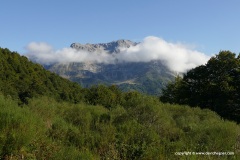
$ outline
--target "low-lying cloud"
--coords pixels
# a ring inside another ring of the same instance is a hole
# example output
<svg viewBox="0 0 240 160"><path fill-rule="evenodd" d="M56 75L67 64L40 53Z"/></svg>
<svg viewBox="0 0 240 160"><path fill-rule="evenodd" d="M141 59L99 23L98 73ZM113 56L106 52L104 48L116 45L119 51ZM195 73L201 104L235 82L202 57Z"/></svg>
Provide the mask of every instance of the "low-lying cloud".
<svg viewBox="0 0 240 160"><path fill-rule="evenodd" d="M43 64L49 64L58 62L62 63L73 62L83 62L92 61L98 63L115 63L117 59L119 63L120 62L149 62L153 60L161 60L171 70L178 72L184 72L190 69L200 65L206 63L210 57L198 51L192 49L187 46L182 44L178 44L170 43L160 38L151 36L150 37L146 37L143 41L135 46L131 46L130 48L119 48L121 53L114 54L110 54L103 51L99 53L93 52L89 52L75 49L71 48L65 48L58 50L54 50L53 47L46 43L40 43L32 42L26 47L27 51L26 55L37 62Z"/></svg>
<svg viewBox="0 0 240 160"><path fill-rule="evenodd" d="M75 62L82 62L93 61L99 63L110 63L113 61L113 57L107 53L106 52L96 53L94 52L80 51L73 48L65 48L58 50L54 50L53 47L46 43L42 42L38 43L36 42L32 42L26 47L27 51L26 56L35 61L42 64L62 63Z"/></svg>

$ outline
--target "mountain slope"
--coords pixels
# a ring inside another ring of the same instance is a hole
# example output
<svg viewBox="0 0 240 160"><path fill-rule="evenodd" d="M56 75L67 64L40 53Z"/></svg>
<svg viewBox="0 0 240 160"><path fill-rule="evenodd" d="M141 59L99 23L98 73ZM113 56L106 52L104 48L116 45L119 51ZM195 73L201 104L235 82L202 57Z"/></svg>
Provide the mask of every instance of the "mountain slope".
<svg viewBox="0 0 240 160"><path fill-rule="evenodd" d="M168 82L174 79L174 73L167 68L160 60L156 60L148 62L119 62L116 60L115 62L110 64L106 63L86 62L57 63L49 65L44 65L46 69L47 69L63 77L67 78L72 81L77 82L84 87L89 87L96 84L117 85L124 91L135 90L146 93L155 95L160 94L162 88L165 87ZM126 40L121 40L108 43L92 44L86 44L72 43L71 47L79 51L86 51L92 53L100 54L104 52L108 54L121 54L120 49L123 48L128 48L137 45L137 43Z"/></svg>
<svg viewBox="0 0 240 160"><path fill-rule="evenodd" d="M59 76L46 70L39 64L35 64L27 59L26 57L22 56L15 52L11 52L10 50L6 49L0 48L0 90L4 95L12 97L14 99L19 101L19 103L27 103L28 99L40 95L44 95L52 97L56 99L61 100L60 99L73 102L78 102L81 98L81 88L78 84L70 82L70 81Z"/></svg>

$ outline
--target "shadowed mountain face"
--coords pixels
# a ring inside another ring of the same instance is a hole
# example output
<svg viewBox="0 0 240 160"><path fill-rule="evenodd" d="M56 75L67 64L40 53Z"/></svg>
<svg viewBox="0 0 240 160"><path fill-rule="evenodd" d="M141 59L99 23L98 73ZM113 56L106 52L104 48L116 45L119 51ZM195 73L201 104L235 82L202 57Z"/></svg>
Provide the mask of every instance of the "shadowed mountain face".
<svg viewBox="0 0 240 160"><path fill-rule="evenodd" d="M82 62L60 63L55 63L44 67L47 69L58 74L59 75L72 81L77 82L84 87L89 87L96 84L117 85L124 91L135 90L145 93L152 94L156 95L161 93L161 89L170 81L174 79L174 73L169 70L161 61L155 60L156 61L144 62L116 62L111 64L91 62ZM71 44L71 47L81 51L93 52L97 54L104 52L110 54L121 54L120 48L128 48L137 45L137 43L126 40L119 40L108 43L90 44L84 44L76 43Z"/></svg>

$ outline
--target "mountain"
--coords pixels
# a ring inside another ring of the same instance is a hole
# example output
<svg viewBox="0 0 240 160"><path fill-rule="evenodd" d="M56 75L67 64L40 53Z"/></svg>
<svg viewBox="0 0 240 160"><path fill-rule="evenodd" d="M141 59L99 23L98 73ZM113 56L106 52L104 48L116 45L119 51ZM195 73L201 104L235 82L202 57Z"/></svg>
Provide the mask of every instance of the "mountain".
<svg viewBox="0 0 240 160"><path fill-rule="evenodd" d="M121 47L125 48L129 48L130 46L134 46L138 44L138 43L130 41L131 40L119 40L117 41L113 41L109 43L90 44L88 43L84 45L79 43L74 43L70 45L72 46L69 46L78 50L83 50L91 52L96 52L107 51L109 53L118 53L120 52L119 48Z"/></svg>
<svg viewBox="0 0 240 160"><path fill-rule="evenodd" d="M89 87L93 85L99 84L114 85L118 85L123 91L136 90L145 93L156 95L160 94L163 87L165 87L168 82L174 79L174 73L167 68L161 61L156 60L148 62L126 62L117 60L113 63L97 63L93 61L81 62L60 63L56 63L48 65L44 65L45 68L63 77L80 84L84 87ZM119 40L108 43L91 44L87 44L73 43L70 47L75 49L79 51L85 51L89 53L99 54L103 53L112 54L122 54L121 51L122 48L128 48L137 45L138 43L127 40Z"/></svg>

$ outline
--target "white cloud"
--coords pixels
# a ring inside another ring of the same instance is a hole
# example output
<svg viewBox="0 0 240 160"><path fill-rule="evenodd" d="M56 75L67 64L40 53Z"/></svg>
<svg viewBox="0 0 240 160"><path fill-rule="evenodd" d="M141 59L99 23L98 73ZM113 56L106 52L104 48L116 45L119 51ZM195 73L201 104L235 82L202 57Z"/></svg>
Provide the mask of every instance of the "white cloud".
<svg viewBox="0 0 240 160"><path fill-rule="evenodd" d="M175 44L164 41L164 40L157 37L150 36L145 38L144 41L136 46L133 46L129 48L121 49L121 56L119 53L118 59L120 60L132 62L147 62L153 60L161 60L172 70L179 72L185 72L185 71L202 64L206 63L210 57L206 55L203 53L193 50L186 46L181 44Z"/></svg>
<svg viewBox="0 0 240 160"><path fill-rule="evenodd" d="M55 50L49 45L45 43L40 43L32 42L26 47L28 51L26 55L35 59L39 63L47 64L57 62L79 62L94 61L98 63L114 63L117 58L121 63L121 61L130 62L148 62L152 60L160 60L165 63L167 67L172 70L179 72L183 72L199 65L206 63L210 57L200 52L188 47L187 45L170 43L162 39L157 37L150 36L145 38L142 42L135 46L131 46L130 48L120 48L121 53L115 54L109 54L103 51L100 53L82 51L78 51L72 48L64 48L60 50Z"/></svg>
<svg viewBox="0 0 240 160"><path fill-rule="evenodd" d="M37 62L43 64L49 64L58 62L62 63L69 62L79 62L94 61L98 63L110 63L113 61L113 57L108 54L105 52L98 53L92 52L83 51L79 51L75 49L71 48L64 48L59 50L55 50L48 44L40 42L41 43L33 42L26 47L27 51L26 56L30 58L30 59L34 59Z"/></svg>

